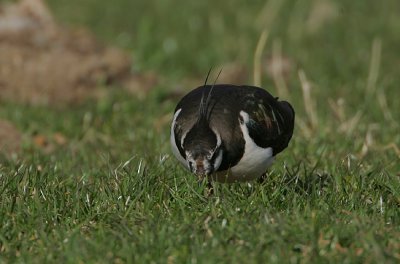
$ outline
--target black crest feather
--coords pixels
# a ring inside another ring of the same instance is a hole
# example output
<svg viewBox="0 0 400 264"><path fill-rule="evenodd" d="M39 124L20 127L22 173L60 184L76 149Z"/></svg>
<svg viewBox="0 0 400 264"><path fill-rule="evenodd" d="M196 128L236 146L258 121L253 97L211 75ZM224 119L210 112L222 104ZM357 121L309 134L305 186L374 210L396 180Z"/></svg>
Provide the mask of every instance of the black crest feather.
<svg viewBox="0 0 400 264"><path fill-rule="evenodd" d="M203 92L202 97L200 102L199 111L198 121L196 122L206 121L208 122L209 121L210 113L209 108L210 104L210 100L212 93L214 87L222 71L222 69L221 69L218 74L214 82L209 91L206 100L205 97L205 92ZM210 69L205 80L204 87L208 86L207 85L207 82L212 69L211 67Z"/></svg>

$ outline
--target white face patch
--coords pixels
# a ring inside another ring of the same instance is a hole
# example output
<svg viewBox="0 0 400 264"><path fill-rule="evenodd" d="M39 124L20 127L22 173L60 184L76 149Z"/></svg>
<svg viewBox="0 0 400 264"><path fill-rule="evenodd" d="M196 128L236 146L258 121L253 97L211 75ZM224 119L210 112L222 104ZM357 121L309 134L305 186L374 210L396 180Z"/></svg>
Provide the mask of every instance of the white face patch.
<svg viewBox="0 0 400 264"><path fill-rule="evenodd" d="M183 147L184 141L186 137L187 133L188 132L184 133L183 132L180 142L182 149Z"/></svg>
<svg viewBox="0 0 400 264"><path fill-rule="evenodd" d="M214 164L211 164L210 160L212 159L214 153L210 152L207 156L203 157L198 160L195 160L192 155L193 154L188 151L186 151L186 161L187 166L193 173L197 173L197 166L199 166L204 169L205 173L209 174L216 171L219 167L222 161L223 153L222 149L218 151L218 156L214 159Z"/></svg>
<svg viewBox="0 0 400 264"><path fill-rule="evenodd" d="M184 152L186 153L187 167L188 167L190 171L196 174L198 173L198 168L201 168L206 174L210 172L211 170L211 168L209 160L206 158L201 158L197 160L194 159L192 155L189 151Z"/></svg>
<svg viewBox="0 0 400 264"><path fill-rule="evenodd" d="M219 133L213 129L212 130L216 136L217 140L216 148L220 147L220 146L222 142L221 137Z"/></svg>
<svg viewBox="0 0 400 264"><path fill-rule="evenodd" d="M185 150L186 157L185 164L186 162L186 166L190 171L191 169L191 167L195 166L195 161L192 156L190 152L186 151Z"/></svg>
<svg viewBox="0 0 400 264"><path fill-rule="evenodd" d="M179 109L175 112L171 126L171 130L170 141L172 149L172 151L174 155L184 166L188 168L187 162L185 159L180 153L177 146L176 147L175 135L174 128L175 130L176 121L182 109Z"/></svg>
<svg viewBox="0 0 400 264"><path fill-rule="evenodd" d="M214 166L214 171L217 171L219 167L221 164L223 156L223 152L221 148L218 152L218 154L216 158L215 157Z"/></svg>

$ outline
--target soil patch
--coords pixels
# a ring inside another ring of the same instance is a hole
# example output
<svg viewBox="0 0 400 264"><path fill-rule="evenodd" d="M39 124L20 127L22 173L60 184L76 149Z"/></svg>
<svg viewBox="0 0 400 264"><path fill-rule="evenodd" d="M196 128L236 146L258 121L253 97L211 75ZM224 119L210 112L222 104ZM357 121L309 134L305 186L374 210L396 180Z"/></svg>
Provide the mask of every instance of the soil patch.
<svg viewBox="0 0 400 264"><path fill-rule="evenodd" d="M88 98L96 97L102 94L100 87L107 87L111 85L120 86L137 95L144 95L157 81L153 74L145 73L133 73L131 69L132 63L130 55L118 49L106 46L99 42L91 33L84 29L68 29L57 24L49 10L42 0L23 0L17 3L0 6L0 100L26 103L31 104L54 105L79 103Z"/></svg>

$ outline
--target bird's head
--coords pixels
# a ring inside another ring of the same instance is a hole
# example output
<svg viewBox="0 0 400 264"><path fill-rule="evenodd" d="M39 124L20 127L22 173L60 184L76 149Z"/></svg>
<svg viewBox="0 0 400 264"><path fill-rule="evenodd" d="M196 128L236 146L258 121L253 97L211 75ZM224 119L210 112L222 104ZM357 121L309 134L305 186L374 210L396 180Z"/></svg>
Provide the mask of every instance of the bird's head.
<svg viewBox="0 0 400 264"><path fill-rule="evenodd" d="M185 157L187 165L191 172L201 179L210 175L218 170L221 164L223 157L223 150L221 137L219 133L210 127L210 123L212 110L215 103L212 99L212 92L214 85L209 88L207 96L204 90L199 104L197 121L184 137L182 137L181 143L185 153ZM207 80L211 70L211 68L206 78L204 87L206 86Z"/></svg>
<svg viewBox="0 0 400 264"><path fill-rule="evenodd" d="M187 165L191 172L195 174L200 178L203 178L210 175L216 171L217 171L222 161L223 156L223 152L221 138L219 134L215 132L207 126L199 124L197 124L188 132L183 141L183 148L185 151L185 158L187 162Z"/></svg>

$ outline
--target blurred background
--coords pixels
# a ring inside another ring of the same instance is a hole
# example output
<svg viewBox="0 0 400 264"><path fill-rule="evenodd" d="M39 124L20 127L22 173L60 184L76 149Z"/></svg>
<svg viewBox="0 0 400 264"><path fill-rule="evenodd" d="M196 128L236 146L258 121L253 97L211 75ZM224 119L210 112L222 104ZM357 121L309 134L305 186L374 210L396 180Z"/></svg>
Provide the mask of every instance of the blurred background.
<svg viewBox="0 0 400 264"><path fill-rule="evenodd" d="M222 0L218 1L150 0L0 0L0 262L135 263L259 263L399 263L400 241L400 128L400 0ZM171 154L169 140L170 124L176 104L184 94L203 83L211 66L211 83L221 70L217 83L258 85L292 104L296 112L295 132L288 148L279 154L264 183L215 184L215 195L205 198L197 180L180 166Z"/></svg>
<svg viewBox="0 0 400 264"><path fill-rule="evenodd" d="M396 0L374 1L319 0L219 1L171 1L163 0L141 1L122 0L112 1L86 0L34 0L2 1L0 12L0 86L1 118L0 135L7 135L1 146L8 153L45 146L52 140L55 146L81 141L85 134L81 126L95 129L89 138L98 136L107 146L119 132L128 131L124 134L131 144L155 130L154 138L150 136L151 146L157 136L156 145L162 151L168 151L168 124L175 104L184 93L202 84L209 69L214 68L211 80L222 69L218 83L247 84L260 85L275 95L292 102L297 112L296 128L297 140L294 144L305 145L294 149L298 156L311 145L317 146L335 144L333 153L342 151L344 156L353 153L364 158L372 147L389 154L391 160L400 154L398 148L399 92L400 76L398 72L400 60L400 3ZM145 152L149 144L141 140L139 153ZM127 155L133 151L127 148Z"/></svg>

